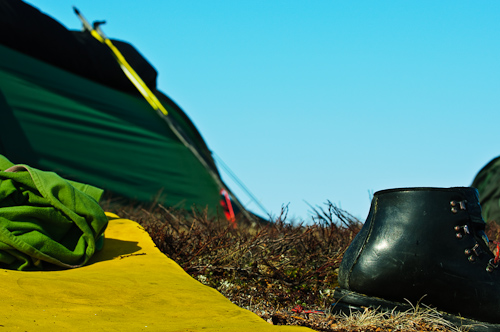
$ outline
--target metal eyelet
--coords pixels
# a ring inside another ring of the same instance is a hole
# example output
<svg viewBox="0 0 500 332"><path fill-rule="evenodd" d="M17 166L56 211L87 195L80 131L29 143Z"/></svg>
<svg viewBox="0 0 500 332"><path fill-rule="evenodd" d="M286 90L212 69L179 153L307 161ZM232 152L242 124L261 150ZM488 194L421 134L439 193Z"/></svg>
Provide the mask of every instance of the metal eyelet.
<svg viewBox="0 0 500 332"><path fill-rule="evenodd" d="M461 201L450 201L451 208L451 212L454 213L458 213L459 210L466 210L466 205L467 201L465 200Z"/></svg>
<svg viewBox="0 0 500 332"><path fill-rule="evenodd" d="M454 227L454 229L457 233L456 234L456 238L461 239L462 239L465 234L470 234L470 233L469 229L467 225L463 225L463 226L458 225Z"/></svg>
<svg viewBox="0 0 500 332"><path fill-rule="evenodd" d="M480 246L476 243L472 249L472 252L477 256L478 256L483 252Z"/></svg>
<svg viewBox="0 0 500 332"><path fill-rule="evenodd" d="M479 245L479 244L476 243L473 248L464 250L464 254L468 256L468 260L471 262L475 262L476 261L476 257L480 256L483 252L483 251Z"/></svg>
<svg viewBox="0 0 500 332"><path fill-rule="evenodd" d="M498 269L498 264L499 263L495 264L495 259L493 258L491 258L488 263L487 268L486 266L486 271L490 273L494 271L497 267Z"/></svg>

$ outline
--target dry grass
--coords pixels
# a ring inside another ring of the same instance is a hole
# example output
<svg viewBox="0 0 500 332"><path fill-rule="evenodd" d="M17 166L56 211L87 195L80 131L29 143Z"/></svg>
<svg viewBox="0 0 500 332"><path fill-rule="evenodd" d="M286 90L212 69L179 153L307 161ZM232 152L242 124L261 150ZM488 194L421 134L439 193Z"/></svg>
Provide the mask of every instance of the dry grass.
<svg viewBox="0 0 500 332"><path fill-rule="evenodd" d="M232 227L224 218L208 217L205 212L195 211L188 213L166 208L158 204L148 208L131 205L118 205L108 201L103 204L105 209L141 223L148 232L159 249L174 260L192 276L204 284L216 289L234 303L255 313L272 324L307 326L318 331L459 331L439 316L438 312L432 309L419 306L405 312L382 313L371 310L344 315L331 313L334 289L337 285L338 269L344 252L363 224L346 212L328 202L324 208L317 207L309 224L288 222L286 206L270 224L252 224L241 221L237 227ZM500 229L494 229L488 235L498 236Z"/></svg>
<svg viewBox="0 0 500 332"><path fill-rule="evenodd" d="M431 308L415 306L410 310L402 312L378 312L367 310L363 312L358 312L343 316L331 327L337 327L336 331L427 331L464 331L455 327L441 317L437 311Z"/></svg>

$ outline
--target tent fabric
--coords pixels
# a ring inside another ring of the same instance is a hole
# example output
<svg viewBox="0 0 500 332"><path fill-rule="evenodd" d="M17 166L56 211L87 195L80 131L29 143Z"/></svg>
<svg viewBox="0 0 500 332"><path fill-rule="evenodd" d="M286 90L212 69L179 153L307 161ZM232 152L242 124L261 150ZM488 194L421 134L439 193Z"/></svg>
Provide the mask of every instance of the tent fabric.
<svg viewBox="0 0 500 332"><path fill-rule="evenodd" d="M90 184L138 201L149 202L156 200L167 205L188 209L193 205L214 208L218 206L220 198L218 186L203 166L187 148L182 145L146 101L141 98L99 84L55 67L0 45L0 109L5 120L0 122L0 151L14 162L32 165L43 170L53 170L65 178ZM183 127L182 116L176 116L173 102L167 104L179 126ZM186 132L190 131L190 127L184 126ZM193 140L200 139L193 135Z"/></svg>
<svg viewBox="0 0 500 332"><path fill-rule="evenodd" d="M126 77L118 64L110 53L108 48L93 38L88 32L68 30L60 23L23 1L17 0L0 0L0 31L9 32L0 34L0 44L36 58L40 60L76 74L122 91L139 95L138 91ZM132 45L122 41L112 40L114 44L127 59L148 86L152 89L156 88L157 71ZM72 9L68 5L68 10Z"/></svg>
<svg viewBox="0 0 500 332"><path fill-rule="evenodd" d="M92 256L96 250L96 241L102 236L108 221L98 202L103 190L84 184L68 181L51 172L44 172L26 165L15 165L0 154L0 266L21 270L43 270L47 263L62 267L73 268L83 266Z"/></svg>
<svg viewBox="0 0 500 332"><path fill-rule="evenodd" d="M177 130L195 149L208 166L204 166L179 139L165 122L139 94L121 70L107 46L100 43L87 32L67 30L62 24L20 0L0 0L0 27L9 33L0 35L0 110L2 117L0 124L0 152L16 163L28 164L39 169L56 172L65 178L90 184L138 202L158 202L165 205L188 209L195 205L204 210L206 206L213 215L220 207L220 175L208 147L193 123L174 101L156 89L156 70L133 46L125 42L112 40L167 109L169 118Z"/></svg>
<svg viewBox="0 0 500 332"><path fill-rule="evenodd" d="M25 272L0 269L0 276L2 280L2 301L0 301L1 325L4 330L37 331L242 331L276 331L313 331L304 327L274 326L266 322L251 312L238 307L215 290L198 282L187 274L181 267L158 250L149 236L138 223L126 219L110 219L103 250L96 254L86 266L71 270L44 272Z"/></svg>
<svg viewBox="0 0 500 332"><path fill-rule="evenodd" d="M479 193L481 208L482 206L482 213L483 219L487 222L495 222L500 225L500 157L496 157L481 169L476 176L471 186L477 188Z"/></svg>

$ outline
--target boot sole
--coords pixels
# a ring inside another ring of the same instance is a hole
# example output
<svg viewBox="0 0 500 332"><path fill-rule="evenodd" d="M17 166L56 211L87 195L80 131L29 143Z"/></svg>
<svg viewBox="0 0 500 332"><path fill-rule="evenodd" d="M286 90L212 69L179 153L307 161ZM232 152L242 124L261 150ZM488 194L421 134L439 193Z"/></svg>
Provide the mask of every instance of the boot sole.
<svg viewBox="0 0 500 332"><path fill-rule="evenodd" d="M332 313L341 313L348 315L355 311L364 311L368 308L384 312L396 311L401 312L408 311L416 308L408 303L404 303L386 300L381 298L373 297L340 288L336 288L333 296L337 302L332 305ZM487 332L500 331L500 324L487 323L454 315L444 312L436 310L442 318L454 325L454 326L466 328L467 331L476 332Z"/></svg>

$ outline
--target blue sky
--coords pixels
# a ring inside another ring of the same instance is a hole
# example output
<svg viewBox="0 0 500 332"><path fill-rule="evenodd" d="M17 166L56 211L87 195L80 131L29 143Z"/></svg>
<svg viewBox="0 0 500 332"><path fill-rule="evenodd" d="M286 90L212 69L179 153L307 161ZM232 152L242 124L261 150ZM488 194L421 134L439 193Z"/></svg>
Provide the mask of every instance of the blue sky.
<svg viewBox="0 0 500 332"><path fill-rule="evenodd" d="M106 20L103 30L108 37L131 42L159 71L158 87L180 105L196 125L209 146L230 168L272 215L277 215L284 204L289 206L289 216L310 221L310 206L323 206L327 199L364 221L368 212L371 193L382 189L417 186L449 187L470 185L477 172L489 161L500 154L499 133L500 77L499 0L390 1L198 0L99 1L89 0L31 0L27 1L71 29L80 29L80 23L71 8L75 4L89 21ZM231 188L252 211L264 214L228 177L224 176Z"/></svg>

